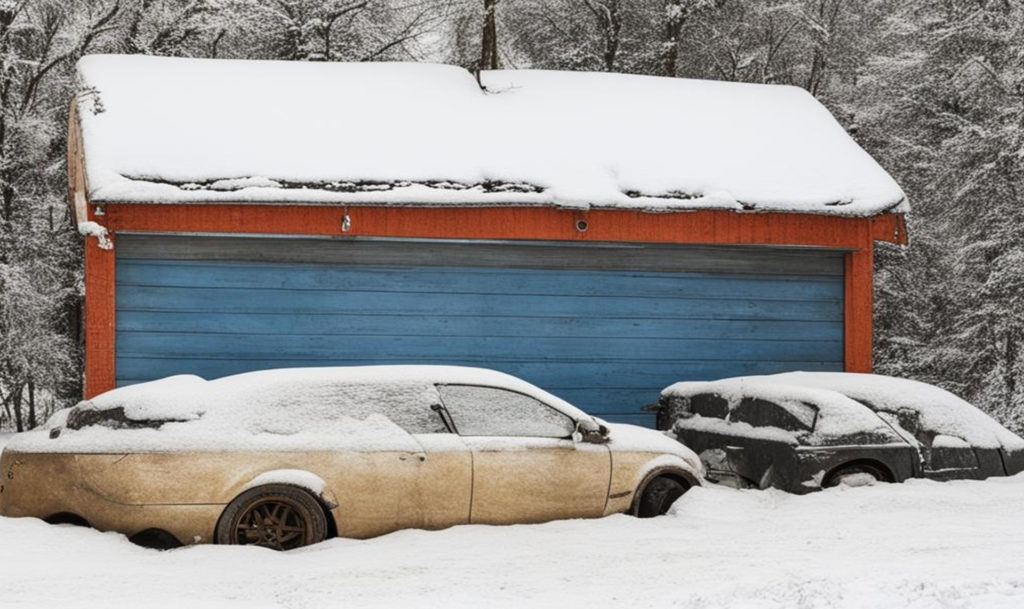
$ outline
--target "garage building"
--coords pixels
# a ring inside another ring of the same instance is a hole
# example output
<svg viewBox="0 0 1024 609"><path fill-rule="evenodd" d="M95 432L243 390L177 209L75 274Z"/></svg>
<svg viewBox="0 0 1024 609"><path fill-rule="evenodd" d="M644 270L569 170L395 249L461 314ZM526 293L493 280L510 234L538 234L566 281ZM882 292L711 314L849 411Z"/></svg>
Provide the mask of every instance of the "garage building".
<svg viewBox="0 0 1024 609"><path fill-rule="evenodd" d="M520 376L607 420L652 424L642 409L670 382L797 370L871 371L873 242L905 242L903 192L812 96L797 88L609 74L508 70L473 75L456 67L424 64L297 63L91 55L81 61L69 132L69 197L86 242L86 397L120 386L186 372L209 378L271 367L408 363L442 363L490 367Z"/></svg>

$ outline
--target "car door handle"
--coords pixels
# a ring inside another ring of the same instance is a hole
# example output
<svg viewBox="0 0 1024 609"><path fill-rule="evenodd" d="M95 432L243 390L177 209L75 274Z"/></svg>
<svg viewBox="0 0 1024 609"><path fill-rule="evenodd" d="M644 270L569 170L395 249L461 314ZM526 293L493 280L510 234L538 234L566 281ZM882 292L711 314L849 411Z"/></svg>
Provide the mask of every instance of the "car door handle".
<svg viewBox="0 0 1024 609"><path fill-rule="evenodd" d="M417 459L421 462L426 460L426 453L406 453L399 456L399 460L405 461L409 460L413 458Z"/></svg>

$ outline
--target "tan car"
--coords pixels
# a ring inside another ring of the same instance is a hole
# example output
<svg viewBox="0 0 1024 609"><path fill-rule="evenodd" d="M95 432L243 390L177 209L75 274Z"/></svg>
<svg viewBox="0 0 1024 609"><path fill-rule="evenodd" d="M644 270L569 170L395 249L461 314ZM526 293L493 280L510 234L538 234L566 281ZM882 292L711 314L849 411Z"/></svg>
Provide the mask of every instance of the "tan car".
<svg viewBox="0 0 1024 609"><path fill-rule="evenodd" d="M405 528L437 529L465 523L512 524L629 513L642 517L660 515L691 486L701 484L704 471L696 455L677 442L653 430L627 425L607 425L535 386L499 372L472 368L375 366L352 368L311 368L254 372L207 382L196 376L180 376L116 389L57 414L44 430L12 439L0 459L0 515L37 517L53 522L71 522L124 533L143 545L166 546L198 543L249 544L289 550L335 536L365 538Z"/></svg>

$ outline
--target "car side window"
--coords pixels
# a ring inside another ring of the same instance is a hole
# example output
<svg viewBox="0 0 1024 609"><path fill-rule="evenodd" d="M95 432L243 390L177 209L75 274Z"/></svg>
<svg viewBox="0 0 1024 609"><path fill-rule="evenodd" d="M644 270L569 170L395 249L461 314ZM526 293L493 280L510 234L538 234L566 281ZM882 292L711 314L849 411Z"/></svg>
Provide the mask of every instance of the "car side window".
<svg viewBox="0 0 1024 609"><path fill-rule="evenodd" d="M729 411L727 399L719 395L711 393L694 395L690 399L690 412L698 416L725 419Z"/></svg>
<svg viewBox="0 0 1024 609"><path fill-rule="evenodd" d="M431 408L439 399L435 387L429 383L381 383L325 384L321 385L307 384L302 387L301 394L292 395L293 401L285 407L268 408L264 415L269 419L284 417L301 420L306 427L312 429L322 422L326 423L340 416L346 416L361 420L371 416L384 416L409 434L444 433L448 431L440 414Z"/></svg>
<svg viewBox="0 0 1024 609"><path fill-rule="evenodd" d="M465 436L494 436L517 437L567 438L575 431L575 423L570 417L527 395L499 388L465 385L439 385L438 389L445 408L450 415L459 434Z"/></svg>
<svg viewBox="0 0 1024 609"><path fill-rule="evenodd" d="M376 388L372 401L374 408L408 433L413 434L448 433L447 428L439 413L432 408L439 398L431 386L412 385L408 386L382 384Z"/></svg>
<svg viewBox="0 0 1024 609"><path fill-rule="evenodd" d="M785 408L776 403L761 399L748 397L742 399L732 412L730 418L731 422L743 422L755 427L771 427L796 432L813 430L813 426L816 415L816 411L811 405L797 404L792 405L790 409Z"/></svg>

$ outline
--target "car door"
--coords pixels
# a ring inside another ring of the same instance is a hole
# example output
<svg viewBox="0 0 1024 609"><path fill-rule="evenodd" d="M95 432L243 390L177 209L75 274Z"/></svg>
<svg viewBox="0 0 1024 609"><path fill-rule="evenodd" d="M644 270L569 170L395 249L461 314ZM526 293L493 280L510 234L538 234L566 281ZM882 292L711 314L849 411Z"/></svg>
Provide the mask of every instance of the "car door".
<svg viewBox="0 0 1024 609"><path fill-rule="evenodd" d="M560 411L530 396L501 388L466 385L442 385L438 387L445 409L456 431L472 452L473 472L471 522L491 524L532 523L564 518L598 517L604 514L611 472L611 460L608 446L573 441L576 422Z"/></svg>
<svg viewBox="0 0 1024 609"><path fill-rule="evenodd" d="M421 450L415 453L398 454L399 463L394 465L392 469L408 472L401 487L396 489L397 501L395 512L403 527L434 529L469 523L473 475L472 454L466 443L450 430L440 411L440 398L429 384L426 388L395 394L394 388L380 393L375 404L387 417L411 435Z"/></svg>
<svg viewBox="0 0 1024 609"><path fill-rule="evenodd" d="M699 455L704 463L710 480L732 486L760 486L770 468L782 454L792 453L794 440L781 429L774 427L783 416L777 416L778 405L762 400L744 398L732 408L725 397L712 393L692 395L682 407L681 416L674 427L677 439Z"/></svg>
<svg viewBox="0 0 1024 609"><path fill-rule="evenodd" d="M908 408L901 408L893 411L879 411L880 415L885 414L891 422L894 418L898 426L916 438L922 461L924 477L939 480L983 478L979 465L978 456L974 447L961 438L949 435L938 434L931 430L925 429L921 422L919 412Z"/></svg>
<svg viewBox="0 0 1024 609"><path fill-rule="evenodd" d="M813 428L813 420L803 421L790 410L774 402L757 398L745 397L729 413L729 423L737 429L737 442L740 446L729 451L729 462L735 472L762 488L772 485L774 481L787 479L791 474L794 453L800 434L808 432Z"/></svg>

